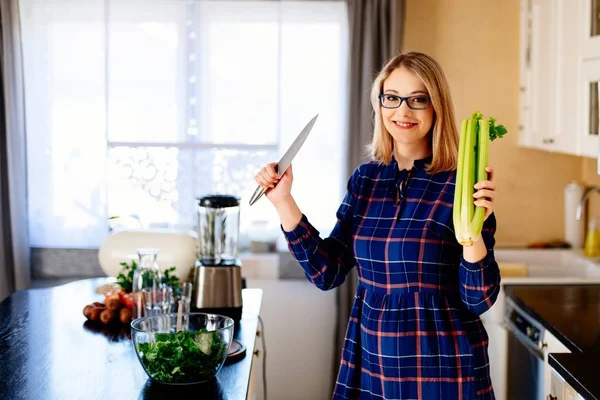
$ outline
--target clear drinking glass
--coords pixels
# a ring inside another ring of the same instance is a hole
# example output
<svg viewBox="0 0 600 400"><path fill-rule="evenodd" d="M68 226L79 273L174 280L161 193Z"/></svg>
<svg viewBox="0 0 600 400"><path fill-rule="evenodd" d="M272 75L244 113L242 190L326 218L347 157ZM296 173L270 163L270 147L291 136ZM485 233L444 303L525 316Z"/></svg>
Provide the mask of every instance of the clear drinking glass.
<svg viewBox="0 0 600 400"><path fill-rule="evenodd" d="M188 313L190 312L190 308L192 295L192 283L188 282L184 282L181 286L181 292L179 300L182 304L182 313Z"/></svg>
<svg viewBox="0 0 600 400"><path fill-rule="evenodd" d="M172 287L162 285L158 289L147 288L142 290L146 315L146 316L166 314L171 313L173 304L174 304L173 291Z"/></svg>
<svg viewBox="0 0 600 400"><path fill-rule="evenodd" d="M158 253L158 249L154 248L143 248L137 250L139 262L134 273L132 286L133 302L132 319L143 317L146 307L146 299L144 296L144 291L148 292L150 301L157 295L153 292L157 290L161 287L162 273L157 262Z"/></svg>

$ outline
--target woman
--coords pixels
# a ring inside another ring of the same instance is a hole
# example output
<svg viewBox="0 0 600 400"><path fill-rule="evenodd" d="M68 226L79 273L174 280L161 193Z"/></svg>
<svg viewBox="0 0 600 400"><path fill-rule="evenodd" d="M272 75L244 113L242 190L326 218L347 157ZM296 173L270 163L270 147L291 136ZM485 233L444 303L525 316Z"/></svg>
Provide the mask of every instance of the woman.
<svg viewBox="0 0 600 400"><path fill-rule="evenodd" d="M493 211L494 187L491 167L486 167L490 179L475 184L474 204L487 208L481 237L472 246L464 247L457 242L453 232L452 209L457 161L458 133L448 84L442 69L434 59L422 53L413 52L398 55L388 62L375 80L372 88L371 99L375 114L371 161L358 167L348 181L347 193L337 213L338 221L329 237L323 239L298 207L291 195L293 176L291 166L278 182L273 163L261 168L255 180L267 190L266 195L277 210L290 250L304 269L308 279L320 289L327 290L340 285L354 265L358 270L359 282L348 326L333 399L494 399L487 353L488 338L479 316L493 305L499 292L500 274L493 252L496 223Z"/></svg>

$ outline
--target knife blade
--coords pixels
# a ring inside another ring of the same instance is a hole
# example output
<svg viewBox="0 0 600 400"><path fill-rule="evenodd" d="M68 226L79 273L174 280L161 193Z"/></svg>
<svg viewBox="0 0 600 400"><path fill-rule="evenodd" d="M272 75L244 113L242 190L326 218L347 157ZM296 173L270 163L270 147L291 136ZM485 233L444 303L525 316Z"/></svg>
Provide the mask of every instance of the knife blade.
<svg viewBox="0 0 600 400"><path fill-rule="evenodd" d="M276 167L279 179L281 178L304 143L312 129L319 115L317 113L306 125L280 159ZM249 202L251 206L262 197L265 191L259 184Z"/></svg>

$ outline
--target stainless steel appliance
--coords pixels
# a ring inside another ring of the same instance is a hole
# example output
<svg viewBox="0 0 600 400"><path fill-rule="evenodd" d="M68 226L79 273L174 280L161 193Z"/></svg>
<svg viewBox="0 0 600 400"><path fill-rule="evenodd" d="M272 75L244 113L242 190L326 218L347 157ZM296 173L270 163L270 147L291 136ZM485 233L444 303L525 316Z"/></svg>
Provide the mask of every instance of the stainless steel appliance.
<svg viewBox="0 0 600 400"><path fill-rule="evenodd" d="M225 195L208 195L197 200L197 254L198 258L195 264L193 288L193 310L224 315L231 317L236 321L241 320L242 306L242 289L241 262L238 257L239 220L240 216L240 200L237 196Z"/></svg>
<svg viewBox="0 0 600 400"><path fill-rule="evenodd" d="M508 332L507 361L507 394L506 398L512 400L545 400L550 392L550 370L548 364L548 354L569 352L567 348L532 315L510 298L506 297L504 323Z"/></svg>

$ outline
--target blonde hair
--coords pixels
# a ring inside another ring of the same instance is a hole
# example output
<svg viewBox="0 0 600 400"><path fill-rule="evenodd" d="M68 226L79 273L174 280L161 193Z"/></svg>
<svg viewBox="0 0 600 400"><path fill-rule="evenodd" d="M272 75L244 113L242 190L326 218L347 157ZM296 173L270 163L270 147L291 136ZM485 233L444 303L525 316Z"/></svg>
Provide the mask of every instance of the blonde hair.
<svg viewBox="0 0 600 400"><path fill-rule="evenodd" d="M455 170L457 166L458 140L458 134L454 110L447 78L438 62L428 55L417 52L400 53L387 62L374 81L371 92L371 101L374 112L374 126L373 139L370 148L372 160L388 165L391 161L393 149L393 139L383 124L379 95L383 89L383 83L395 69L403 67L419 76L424 83L431 99L431 103L434 109L434 120L431 135L432 160L427 169L429 173L433 174L443 171Z"/></svg>

